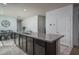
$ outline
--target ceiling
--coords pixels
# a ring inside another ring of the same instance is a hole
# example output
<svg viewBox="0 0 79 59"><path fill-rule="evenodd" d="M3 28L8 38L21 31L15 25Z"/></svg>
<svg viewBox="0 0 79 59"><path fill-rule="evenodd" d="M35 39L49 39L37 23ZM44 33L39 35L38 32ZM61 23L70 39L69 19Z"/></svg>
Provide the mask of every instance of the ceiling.
<svg viewBox="0 0 79 59"><path fill-rule="evenodd" d="M15 16L13 17L24 18L29 17L35 15L45 15L46 12L57 9L58 8L59 8L69 5L68 3L10 3L4 4L0 3L0 15ZM24 10L25 8L25 12Z"/></svg>

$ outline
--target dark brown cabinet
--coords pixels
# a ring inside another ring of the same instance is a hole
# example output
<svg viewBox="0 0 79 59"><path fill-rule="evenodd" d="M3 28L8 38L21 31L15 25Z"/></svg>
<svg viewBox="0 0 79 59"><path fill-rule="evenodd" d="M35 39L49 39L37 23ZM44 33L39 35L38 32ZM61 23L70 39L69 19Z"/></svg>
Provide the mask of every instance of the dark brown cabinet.
<svg viewBox="0 0 79 59"><path fill-rule="evenodd" d="M27 39L27 52L28 54L33 55L33 39L29 37Z"/></svg>
<svg viewBox="0 0 79 59"><path fill-rule="evenodd" d="M14 40L16 41L14 41L17 47L18 46L19 48L19 35L15 35L15 36Z"/></svg>
<svg viewBox="0 0 79 59"><path fill-rule="evenodd" d="M39 40L35 40L34 43L34 54L37 55L45 55L45 42Z"/></svg>
<svg viewBox="0 0 79 59"><path fill-rule="evenodd" d="M27 37L23 35L21 35L15 34L14 39L14 41L17 47L21 48L24 52L27 52Z"/></svg>
<svg viewBox="0 0 79 59"><path fill-rule="evenodd" d="M20 45L20 48L23 48L23 36L20 36L20 43L19 41Z"/></svg>
<svg viewBox="0 0 79 59"><path fill-rule="evenodd" d="M56 53L56 41L55 41L52 43L48 43L44 41L36 39L35 39L28 37L27 38L22 36L20 36L18 40L18 37L15 39L16 45L19 47L25 52L30 55L55 55Z"/></svg>
<svg viewBox="0 0 79 59"><path fill-rule="evenodd" d="M23 51L30 55L53 55L60 54L60 40L53 40L52 42L46 41L42 39L40 39L36 37L33 37L35 38L28 36L30 35L27 36L19 34L20 35L17 34L15 35L14 36L14 41L16 45L16 46L20 47ZM63 37L63 36L62 35L62 37Z"/></svg>
<svg viewBox="0 0 79 59"><path fill-rule="evenodd" d="M27 37L24 36L23 39L23 47L22 48L24 52L27 52Z"/></svg>
<svg viewBox="0 0 79 59"><path fill-rule="evenodd" d="M56 53L56 41L55 41L52 43L45 42L40 40L35 40L34 43L34 54L37 55L55 55Z"/></svg>

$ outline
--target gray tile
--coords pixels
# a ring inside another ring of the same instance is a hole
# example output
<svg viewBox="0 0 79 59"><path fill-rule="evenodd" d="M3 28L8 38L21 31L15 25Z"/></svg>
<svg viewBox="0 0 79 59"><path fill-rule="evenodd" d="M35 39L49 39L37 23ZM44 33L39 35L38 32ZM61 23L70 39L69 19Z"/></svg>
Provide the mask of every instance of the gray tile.
<svg viewBox="0 0 79 59"><path fill-rule="evenodd" d="M26 55L26 53L25 53L20 49L17 47L16 46L13 41L14 40L8 40L6 41L2 41L2 44L0 41L0 55Z"/></svg>
<svg viewBox="0 0 79 59"><path fill-rule="evenodd" d="M60 47L60 55L70 55L72 48L61 44Z"/></svg>
<svg viewBox="0 0 79 59"><path fill-rule="evenodd" d="M27 54L23 52L20 48L16 47L16 45L15 45L13 40L6 40L8 41L3 41L1 42L0 40L0 55L27 55ZM61 44L60 47L60 55L69 55L72 49L72 48Z"/></svg>

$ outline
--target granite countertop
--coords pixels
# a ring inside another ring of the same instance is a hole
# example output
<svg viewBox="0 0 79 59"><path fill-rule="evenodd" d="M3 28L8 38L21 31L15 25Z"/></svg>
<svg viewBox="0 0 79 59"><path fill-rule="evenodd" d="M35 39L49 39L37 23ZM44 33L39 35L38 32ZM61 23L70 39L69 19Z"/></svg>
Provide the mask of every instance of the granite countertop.
<svg viewBox="0 0 79 59"><path fill-rule="evenodd" d="M27 36L32 38L37 39L51 43L54 41L55 41L62 38L63 36L64 38L64 35L56 34L50 34L38 33L32 33L28 34L18 33L19 34Z"/></svg>

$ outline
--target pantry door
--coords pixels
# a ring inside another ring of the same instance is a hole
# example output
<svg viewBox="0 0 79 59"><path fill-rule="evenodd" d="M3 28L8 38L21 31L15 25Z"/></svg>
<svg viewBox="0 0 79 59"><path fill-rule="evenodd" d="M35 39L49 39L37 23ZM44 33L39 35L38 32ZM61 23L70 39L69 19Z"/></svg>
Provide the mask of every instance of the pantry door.
<svg viewBox="0 0 79 59"><path fill-rule="evenodd" d="M65 37L61 38L60 43L65 45L70 46L71 44L71 22L70 17L63 16L61 19L58 15L56 23L57 25L57 32L55 33L65 35L63 36Z"/></svg>

